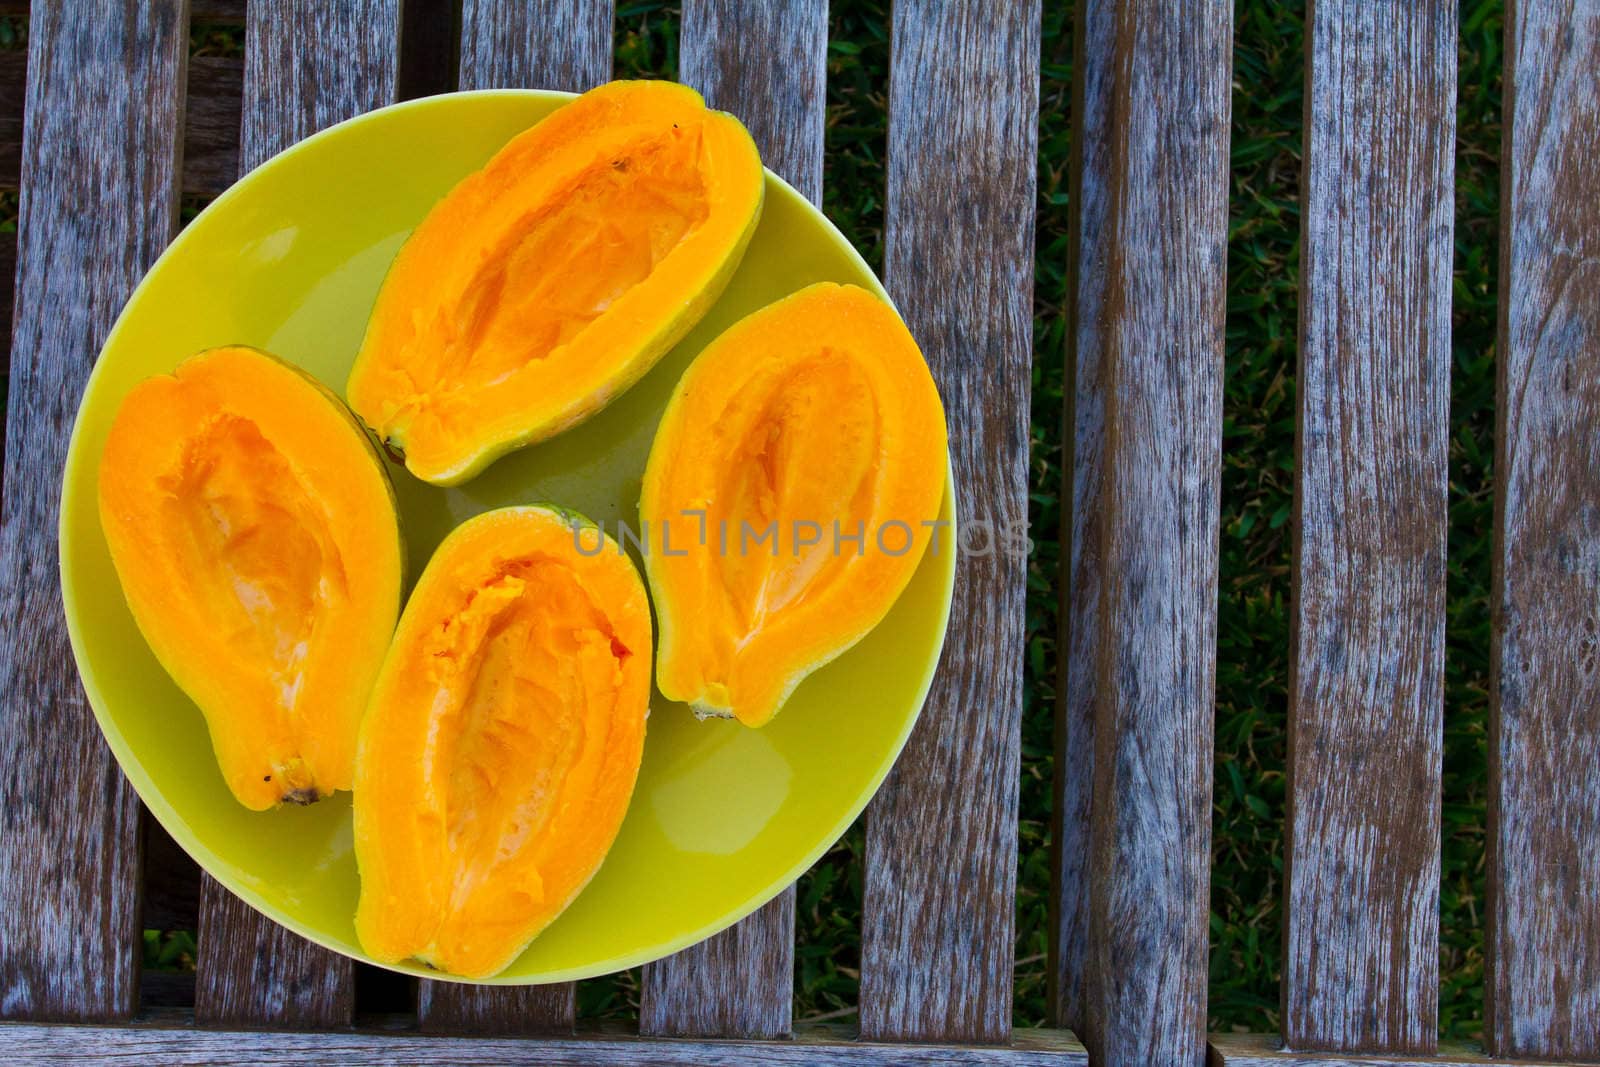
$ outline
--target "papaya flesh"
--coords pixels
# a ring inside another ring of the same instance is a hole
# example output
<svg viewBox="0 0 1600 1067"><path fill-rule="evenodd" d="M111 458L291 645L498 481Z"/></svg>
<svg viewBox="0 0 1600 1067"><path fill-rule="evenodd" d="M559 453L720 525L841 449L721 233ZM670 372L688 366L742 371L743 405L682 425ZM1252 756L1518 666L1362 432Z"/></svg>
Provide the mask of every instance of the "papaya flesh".
<svg viewBox="0 0 1600 1067"><path fill-rule="evenodd" d="M757 727L776 714L800 680L856 643L885 616L913 574L935 531L947 475L946 423L936 388L918 346L892 307L860 288L819 283L764 308L736 323L703 350L682 377L661 419L648 460L639 507L643 530L653 543L645 559L659 627L657 686L665 697L690 704L700 714L734 718Z"/></svg>
<svg viewBox="0 0 1600 1067"><path fill-rule="evenodd" d="M414 959L462 977L483 978L503 970L571 901L599 868L622 822L641 762L650 689L652 632L645 588L632 563L600 530L558 510L515 506L486 513L456 528L435 553L408 602L370 702L361 733L354 805L355 845L362 884L355 925L362 947L381 963Z"/></svg>
<svg viewBox="0 0 1600 1067"><path fill-rule="evenodd" d="M286 801L305 804L351 786L359 721L398 616L404 562L392 489L377 450L338 398L299 370L254 348L226 347L199 353L170 374L148 379L130 391L116 414L99 467L98 506L110 553L133 617L157 658L205 717L223 778L242 805L260 811Z"/></svg>
<svg viewBox="0 0 1600 1067"><path fill-rule="evenodd" d="M352 407L422 480L441 485L459 484L508 451L548 438L594 414L636 381L698 321L722 292L752 235L762 207L765 173L750 135L733 116L709 110L693 89L663 81L621 81L586 92L517 137L438 202L401 249L379 292L346 391Z"/></svg>

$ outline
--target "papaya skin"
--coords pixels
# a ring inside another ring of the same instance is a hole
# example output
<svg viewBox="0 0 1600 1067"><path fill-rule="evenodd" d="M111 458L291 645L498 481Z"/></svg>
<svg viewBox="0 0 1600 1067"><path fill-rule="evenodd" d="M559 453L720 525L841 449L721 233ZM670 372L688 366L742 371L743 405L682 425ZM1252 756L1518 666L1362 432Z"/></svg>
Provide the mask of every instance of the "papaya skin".
<svg viewBox="0 0 1600 1067"><path fill-rule="evenodd" d="M424 571L403 615L363 721L357 765L354 814L356 856L362 880L355 927L363 948L382 964L411 960L463 978L487 978L502 970L578 896L600 867L625 816L642 757L650 690L652 630L644 585L631 561L599 529L567 511L531 506L498 509L469 520L445 539Z"/></svg>
<svg viewBox="0 0 1600 1067"><path fill-rule="evenodd" d="M664 697L688 704L698 717L732 717L753 728L771 721L804 678L850 648L881 621L910 580L930 542L944 494L948 449L943 407L921 351L891 306L861 288L824 283L808 287L747 316L709 344L681 377L658 426L641 488L640 523L661 543L689 547L644 555L658 622L657 685ZM837 551L839 535L862 537Z"/></svg>
<svg viewBox="0 0 1600 1067"><path fill-rule="evenodd" d="M371 440L336 395L299 369L259 349L236 345L203 351L166 374L136 385L118 410L100 463L100 522L132 615L158 661L203 713L225 782L241 803L254 810L316 801L351 786L359 719L399 611L404 559L392 484Z"/></svg>
<svg viewBox="0 0 1600 1067"><path fill-rule="evenodd" d="M584 93L514 139L440 201L402 246L381 287L345 391L352 407L414 476L438 486L460 485L504 454L556 435L593 415L636 382L704 316L731 279L760 219L766 176L748 131L731 115L709 110L695 91L675 83L618 81Z"/></svg>

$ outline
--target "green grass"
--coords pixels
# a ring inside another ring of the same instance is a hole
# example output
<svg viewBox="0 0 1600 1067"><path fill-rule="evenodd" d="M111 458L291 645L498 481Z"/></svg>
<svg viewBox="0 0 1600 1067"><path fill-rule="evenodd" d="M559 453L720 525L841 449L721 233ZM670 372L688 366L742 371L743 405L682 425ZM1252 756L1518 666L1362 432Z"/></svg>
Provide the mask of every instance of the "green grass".
<svg viewBox="0 0 1600 1067"><path fill-rule="evenodd" d="M1499 0L1477 0L1461 5L1462 36L1458 72L1457 222L1453 294L1449 543L1441 897L1441 1033L1450 1037L1481 1037L1483 1018L1483 925L1487 795L1491 560L1493 536L1493 462L1499 218L1499 174L1503 7Z"/></svg>
<svg viewBox="0 0 1600 1067"><path fill-rule="evenodd" d="M1236 7L1226 377L1219 575L1219 627L1213 833L1211 1014L1213 1028L1275 1029L1280 943L1290 547L1289 528L1294 466L1298 195L1302 94L1302 13L1298 7L1255 5Z"/></svg>
<svg viewBox="0 0 1600 1067"><path fill-rule="evenodd" d="M1302 132L1303 2L1237 0L1236 13L1217 689L1211 930L1211 1026L1216 1029L1276 1029L1280 964L1289 578L1294 435L1300 153ZM1441 935L1441 1033L1471 1038L1481 1031L1489 570L1501 38L1501 0L1463 0L1460 63L1458 210L1450 453L1450 555ZM1016 1025L1045 1023L1050 794L1062 445L1073 15L1069 4L1050 0L1044 7L1030 490L1034 554L1030 562L1018 883ZM881 267L889 17L882 0L833 0L828 58L826 210L875 267ZM858 825L798 884L796 1019L853 1017L859 983L862 835ZM617 76L675 76L678 14L671 3L623 0L617 6ZM632 971L580 986L580 1011L590 1017L630 1018L637 1012L638 972ZM192 937L152 932L146 938L146 966L185 966L194 958ZM196 52L234 49L236 39L206 28L191 41ZM0 19L0 49L25 40L25 24ZM15 197L0 198L0 227L15 220Z"/></svg>

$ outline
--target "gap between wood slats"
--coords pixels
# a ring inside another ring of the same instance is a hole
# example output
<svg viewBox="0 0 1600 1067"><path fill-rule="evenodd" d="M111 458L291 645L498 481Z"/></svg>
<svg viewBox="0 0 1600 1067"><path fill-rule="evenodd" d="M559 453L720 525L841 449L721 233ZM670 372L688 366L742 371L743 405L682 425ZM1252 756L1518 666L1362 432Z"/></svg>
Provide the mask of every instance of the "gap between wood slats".
<svg viewBox="0 0 1600 1067"><path fill-rule="evenodd" d="M15 188L21 170L21 153L26 93L26 49L0 51L0 173L13 175L10 184L0 182L0 188ZM16 270L17 233L0 233L0 375L10 375ZM0 449L3 449L5 412L0 409ZM3 466L0 466L0 492L4 486Z"/></svg>
<svg viewBox="0 0 1600 1067"><path fill-rule="evenodd" d="M148 810L141 808L140 817L144 857L142 883L142 930L194 932L198 927L200 871L192 858L180 848ZM195 977L193 971L156 971L146 967L140 969L138 1002L141 1011L154 1007L192 1007L194 1003Z"/></svg>
<svg viewBox="0 0 1600 1067"><path fill-rule="evenodd" d="M1089 826L1093 776L1094 706L1100 628L1096 625L1104 573L1094 523L1103 498L1104 384L1101 332L1105 282L1101 251L1107 211L1111 64L1102 60L1114 37L1114 4L1079 0L1075 11L1072 152L1069 202L1072 206L1067 267L1067 352L1064 395L1066 449L1061 498L1066 503L1060 535L1063 546L1059 575L1058 656L1054 734L1048 1011L1054 1024L1084 1031L1084 973L1089 917Z"/></svg>
<svg viewBox="0 0 1600 1067"><path fill-rule="evenodd" d="M147 810L140 812L145 845L143 925L145 929L168 931L195 931L198 926L200 869L193 859L177 844Z"/></svg>
<svg viewBox="0 0 1600 1067"><path fill-rule="evenodd" d="M0 188L13 191L18 186L21 170L21 157L25 109L27 70L27 52L25 48L0 50Z"/></svg>
<svg viewBox="0 0 1600 1067"><path fill-rule="evenodd" d="M0 374L9 375L14 311L14 290L18 236L16 232L0 233ZM0 421L4 413L0 412Z"/></svg>
<svg viewBox="0 0 1600 1067"><path fill-rule="evenodd" d="M453 91L457 88L460 40L460 3L456 0L405 0L402 9L401 47L398 97L403 100Z"/></svg>

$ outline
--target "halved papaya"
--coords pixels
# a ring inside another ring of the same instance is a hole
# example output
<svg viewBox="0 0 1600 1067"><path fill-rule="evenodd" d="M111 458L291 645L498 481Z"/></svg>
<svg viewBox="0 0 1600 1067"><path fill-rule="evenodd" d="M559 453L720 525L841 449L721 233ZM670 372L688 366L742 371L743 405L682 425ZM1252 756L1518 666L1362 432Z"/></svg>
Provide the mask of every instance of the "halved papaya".
<svg viewBox="0 0 1600 1067"><path fill-rule="evenodd" d="M403 559L392 488L377 450L337 397L300 371L263 352L241 346L200 352L170 374L151 378L133 389L118 409L100 464L98 490L101 523L133 618L160 662L204 714L224 779L241 804L259 811L284 801L306 803L351 786L359 722L399 612Z"/></svg>
<svg viewBox="0 0 1600 1067"><path fill-rule="evenodd" d="M665 81L621 81L587 92L517 137L436 205L401 249L378 295L346 392L353 408L393 449L402 450L411 473L433 484L456 485L510 450L548 438L594 414L636 381L698 321L722 292L754 231L764 196L764 172L754 143L737 118L707 109L695 90Z"/></svg>
<svg viewBox="0 0 1600 1067"><path fill-rule="evenodd" d="M414 958L440 970L478 979L501 971L570 903L598 869L622 822L640 765L650 693L652 624L639 572L613 541L569 513L538 507L512 507L486 513L461 525L438 547L406 607L362 725L354 804L355 844L362 883L355 927L363 947L382 963Z"/></svg>
<svg viewBox="0 0 1600 1067"><path fill-rule="evenodd" d="M690 704L698 712L761 726L777 712L802 678L849 648L881 621L906 585L935 533L947 472L947 437L942 405L922 353L894 309L857 287L819 283L747 316L706 347L683 375L658 427L644 477L639 511L645 536L652 539L645 559L659 626L657 686L665 697Z"/></svg>

